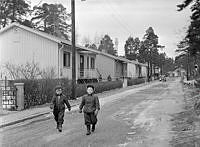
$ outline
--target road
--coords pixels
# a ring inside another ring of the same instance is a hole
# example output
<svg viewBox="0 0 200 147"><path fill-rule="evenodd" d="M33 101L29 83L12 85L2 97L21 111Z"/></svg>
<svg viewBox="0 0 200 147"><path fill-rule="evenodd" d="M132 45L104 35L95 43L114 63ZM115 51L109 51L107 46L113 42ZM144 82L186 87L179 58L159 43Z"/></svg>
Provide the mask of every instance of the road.
<svg viewBox="0 0 200 147"><path fill-rule="evenodd" d="M173 134L171 130L171 115L180 111L183 102L181 85L178 79L176 80L170 80L166 82L158 82L152 86L146 86L118 93L107 97L107 99L101 99L101 109L98 118L98 123L96 131L89 136L85 136L86 130L83 119L83 114L78 113L76 108L70 112L67 112L65 116L65 120L63 128L63 132L59 133L55 128L55 123L52 116L47 115L39 117L35 119L1 129L0 131L1 137L1 146L6 147L79 147L150 147L169 147Z"/></svg>

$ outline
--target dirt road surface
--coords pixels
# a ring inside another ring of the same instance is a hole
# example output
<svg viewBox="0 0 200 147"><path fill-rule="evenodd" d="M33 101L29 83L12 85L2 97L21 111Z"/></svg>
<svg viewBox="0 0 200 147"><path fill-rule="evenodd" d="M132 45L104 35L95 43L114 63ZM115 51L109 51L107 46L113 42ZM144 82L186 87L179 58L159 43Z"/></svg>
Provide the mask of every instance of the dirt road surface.
<svg viewBox="0 0 200 147"><path fill-rule="evenodd" d="M174 124L173 120L175 114L182 112L184 108L184 95L180 79L175 80L169 80L166 82L157 82L151 86L145 86L113 94L105 98L100 99L101 109L98 118L98 123L96 131L89 136L85 136L86 130L83 119L83 114L79 114L76 107L73 111L66 113L65 120L63 128L63 132L59 133L55 128L55 123L51 115L42 116L19 124L0 129L1 145L4 147L53 147L166 147L173 146L173 139L176 134L173 130Z"/></svg>

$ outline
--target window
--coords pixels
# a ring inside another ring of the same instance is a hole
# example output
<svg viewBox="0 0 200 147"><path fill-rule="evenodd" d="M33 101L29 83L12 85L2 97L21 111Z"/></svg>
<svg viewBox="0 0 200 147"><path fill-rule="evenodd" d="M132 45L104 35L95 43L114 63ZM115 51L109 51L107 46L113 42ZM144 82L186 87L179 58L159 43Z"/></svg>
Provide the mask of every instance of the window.
<svg viewBox="0 0 200 147"><path fill-rule="evenodd" d="M91 59L91 69L95 69L95 60L92 56Z"/></svg>
<svg viewBox="0 0 200 147"><path fill-rule="evenodd" d="M70 67L70 53L68 52L64 52L63 57L63 66L66 67Z"/></svg>
<svg viewBox="0 0 200 147"><path fill-rule="evenodd" d="M87 69L89 69L89 57L87 57Z"/></svg>

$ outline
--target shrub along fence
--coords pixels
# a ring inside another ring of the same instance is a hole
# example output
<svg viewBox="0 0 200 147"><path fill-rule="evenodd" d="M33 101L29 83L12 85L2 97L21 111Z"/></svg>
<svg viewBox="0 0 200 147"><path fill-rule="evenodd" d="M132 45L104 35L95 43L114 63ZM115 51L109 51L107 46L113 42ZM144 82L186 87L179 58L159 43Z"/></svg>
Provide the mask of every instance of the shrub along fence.
<svg viewBox="0 0 200 147"><path fill-rule="evenodd" d="M13 82L16 83L24 83L24 108L27 109L31 107L32 106L40 105L51 102L51 100L53 96L55 93L54 89L56 85L61 84L63 87L63 93L71 99L71 80L65 79L40 79L36 80L17 80ZM120 80L116 80L118 81L103 81L105 82L92 83L95 88L95 93L100 93L104 91L107 91L118 88L122 88L123 86L123 82ZM86 94L86 88L87 84L77 84L76 87L76 92L77 98ZM128 86L139 84L145 82L145 79L143 78L135 79L128 79Z"/></svg>
<svg viewBox="0 0 200 147"><path fill-rule="evenodd" d="M70 98L71 98L71 81L67 79L59 79L61 80L53 79L42 79L38 80L18 80L14 82L17 83L24 83L24 108L26 109L31 107L32 106L40 105L51 102L51 100L54 94L55 93L54 88L57 84L61 84L63 87L63 93ZM104 91L107 91L112 89L121 88L123 84L122 81L118 80L120 81L109 81L105 82L93 83L94 86L96 90L95 89L95 93L100 93ZM86 95L86 88L87 84L77 84L76 92L77 96L78 97L83 96L85 93Z"/></svg>
<svg viewBox="0 0 200 147"><path fill-rule="evenodd" d="M196 88L200 88L200 78L198 79L196 79L196 83L195 84Z"/></svg>
<svg viewBox="0 0 200 147"><path fill-rule="evenodd" d="M145 83L145 78L137 78L133 79L128 79L127 84L128 86L137 85L143 83Z"/></svg>

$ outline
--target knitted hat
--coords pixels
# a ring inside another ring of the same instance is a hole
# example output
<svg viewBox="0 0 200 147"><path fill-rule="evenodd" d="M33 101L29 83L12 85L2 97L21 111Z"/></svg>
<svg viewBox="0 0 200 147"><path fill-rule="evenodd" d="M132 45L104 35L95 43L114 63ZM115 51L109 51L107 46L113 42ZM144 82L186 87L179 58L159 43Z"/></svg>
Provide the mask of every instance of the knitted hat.
<svg viewBox="0 0 200 147"><path fill-rule="evenodd" d="M57 85L55 88L55 92L57 89L62 89L62 86L61 85Z"/></svg>
<svg viewBox="0 0 200 147"><path fill-rule="evenodd" d="M93 85L92 85L87 85L87 88L91 87L94 91L95 89Z"/></svg>

